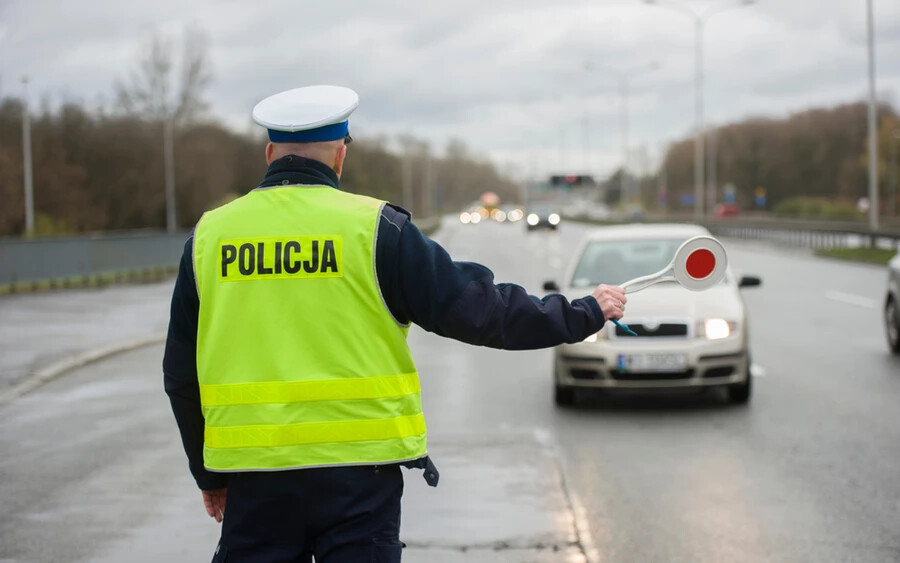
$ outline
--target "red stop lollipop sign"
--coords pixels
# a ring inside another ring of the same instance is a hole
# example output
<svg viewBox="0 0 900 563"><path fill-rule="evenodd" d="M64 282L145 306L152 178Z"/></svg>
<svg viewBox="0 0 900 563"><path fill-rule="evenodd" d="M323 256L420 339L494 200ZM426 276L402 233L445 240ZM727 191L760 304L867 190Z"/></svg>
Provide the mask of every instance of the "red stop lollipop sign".
<svg viewBox="0 0 900 563"><path fill-rule="evenodd" d="M688 274L691 278L698 279L703 279L707 277L714 271L716 262L715 255L704 247L695 251L687 257L685 266Z"/></svg>
<svg viewBox="0 0 900 563"><path fill-rule="evenodd" d="M707 236L698 236L685 241L677 250L673 259L667 267L653 274L636 278L622 284L627 294L663 281L676 281L686 288L695 291L705 290L717 284L723 277L727 268L727 256L724 248L720 242L714 238Z"/></svg>

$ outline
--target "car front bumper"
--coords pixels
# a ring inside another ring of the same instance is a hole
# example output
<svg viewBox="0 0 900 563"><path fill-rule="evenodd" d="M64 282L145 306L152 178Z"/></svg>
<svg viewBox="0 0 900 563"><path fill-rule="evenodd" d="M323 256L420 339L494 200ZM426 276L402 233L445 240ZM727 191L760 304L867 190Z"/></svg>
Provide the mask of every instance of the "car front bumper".
<svg viewBox="0 0 900 563"><path fill-rule="evenodd" d="M676 388L724 385L744 382L749 376L748 351L738 342L703 342L688 350L681 346L646 349L641 347L617 349L585 343L560 346L554 350L555 378L557 385L572 387L597 388ZM643 353L641 352L686 354L687 360L684 370L647 372L620 370L619 353Z"/></svg>

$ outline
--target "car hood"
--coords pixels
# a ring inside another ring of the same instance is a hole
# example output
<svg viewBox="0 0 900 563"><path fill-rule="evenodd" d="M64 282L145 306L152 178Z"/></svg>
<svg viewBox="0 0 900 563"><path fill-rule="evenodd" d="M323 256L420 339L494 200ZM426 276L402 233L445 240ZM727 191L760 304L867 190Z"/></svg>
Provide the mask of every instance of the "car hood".
<svg viewBox="0 0 900 563"><path fill-rule="evenodd" d="M738 289L732 284L724 283L703 291L690 291L674 283L664 282L627 295L627 301L623 321L627 322L629 318L692 318L696 319L713 318L723 318L727 320L742 320L744 315L744 305ZM586 289L574 289L565 293L571 299L585 296Z"/></svg>

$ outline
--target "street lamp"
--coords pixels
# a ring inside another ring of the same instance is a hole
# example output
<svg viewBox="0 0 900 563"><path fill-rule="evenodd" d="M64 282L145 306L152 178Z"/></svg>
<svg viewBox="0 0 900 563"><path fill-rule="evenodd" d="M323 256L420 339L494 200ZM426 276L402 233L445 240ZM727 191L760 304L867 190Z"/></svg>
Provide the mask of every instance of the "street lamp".
<svg viewBox="0 0 900 563"><path fill-rule="evenodd" d="M28 91L27 86L29 79L27 76L23 76L21 80L23 85L23 105L22 109L24 169L24 187L25 209L25 230L26 236L32 236L34 232L33 178L32 173L31 137L30 132L30 120L28 106Z"/></svg>
<svg viewBox="0 0 900 563"><path fill-rule="evenodd" d="M620 179L621 198L630 195L627 189L627 176L629 131L628 99L629 95L629 78L658 69L660 65L656 61L630 69L615 69L602 66L596 66L590 62L584 62L584 68L589 71L595 68L606 72L615 76L618 82L620 95L620 130L623 155L622 173Z"/></svg>
<svg viewBox="0 0 900 563"><path fill-rule="evenodd" d="M872 231L877 230L879 225L878 170L877 162L878 158L876 112L875 75L875 57L872 0L867 1L867 40L869 97L868 104L868 133L869 141L868 145L869 169L868 173L870 206L869 213L869 226Z"/></svg>
<svg viewBox="0 0 900 563"><path fill-rule="evenodd" d="M695 33L695 139L694 180L695 220L703 220L705 211L704 200L704 138L703 105L703 33L704 25L708 19L714 15L733 9L755 4L757 0L741 0L736 4L713 7L700 13L678 0L643 0L645 4L656 5L670 8L687 17L693 21Z"/></svg>
<svg viewBox="0 0 900 563"><path fill-rule="evenodd" d="M896 184L897 180L896 163L896 140L900 138L900 129L892 129L889 139L890 143L890 151L889 182L890 193L889 194L889 204L888 213L891 218L893 218L895 214Z"/></svg>

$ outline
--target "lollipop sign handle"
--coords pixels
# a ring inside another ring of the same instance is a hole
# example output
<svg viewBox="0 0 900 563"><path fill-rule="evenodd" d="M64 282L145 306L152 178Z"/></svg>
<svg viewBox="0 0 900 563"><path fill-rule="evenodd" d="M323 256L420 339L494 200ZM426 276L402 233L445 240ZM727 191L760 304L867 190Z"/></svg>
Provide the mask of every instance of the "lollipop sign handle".
<svg viewBox="0 0 900 563"><path fill-rule="evenodd" d="M634 336L638 336L638 334L632 330L629 326L623 323L616 319L611 319L611 322L629 334Z"/></svg>
<svg viewBox="0 0 900 563"><path fill-rule="evenodd" d="M671 270L672 265L671 264L664 269L658 272L629 280L621 285L626 294L635 292L660 282L674 279L674 277L664 275Z"/></svg>

